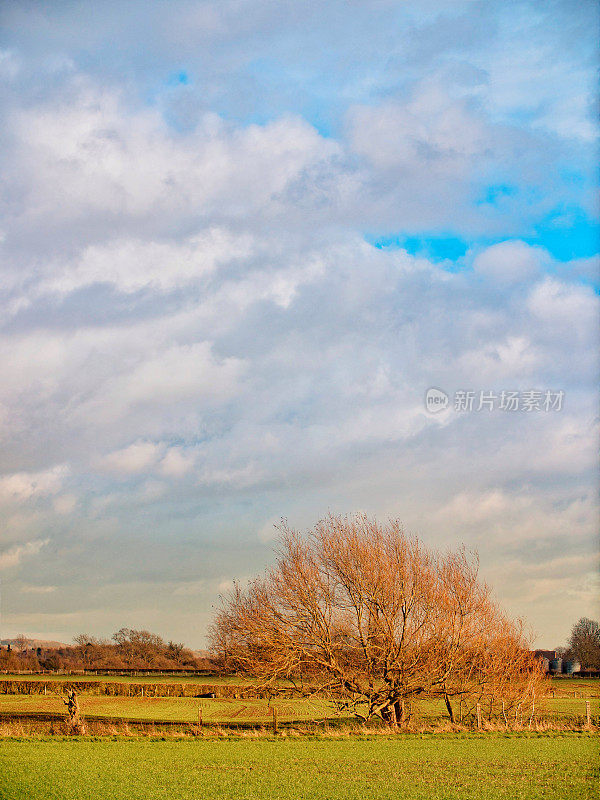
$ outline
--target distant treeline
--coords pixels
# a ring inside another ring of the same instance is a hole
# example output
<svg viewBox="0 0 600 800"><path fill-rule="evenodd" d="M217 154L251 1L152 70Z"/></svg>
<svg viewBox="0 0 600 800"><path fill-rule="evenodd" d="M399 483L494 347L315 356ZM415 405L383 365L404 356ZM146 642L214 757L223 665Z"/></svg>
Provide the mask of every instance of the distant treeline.
<svg viewBox="0 0 600 800"><path fill-rule="evenodd" d="M31 647L31 640L19 635L10 649L0 649L0 670L30 671L59 670L148 669L215 669L215 665L210 659L199 656L182 644L172 641L165 642L159 635L143 630L121 628L108 640L82 634L75 637L73 645L55 648Z"/></svg>

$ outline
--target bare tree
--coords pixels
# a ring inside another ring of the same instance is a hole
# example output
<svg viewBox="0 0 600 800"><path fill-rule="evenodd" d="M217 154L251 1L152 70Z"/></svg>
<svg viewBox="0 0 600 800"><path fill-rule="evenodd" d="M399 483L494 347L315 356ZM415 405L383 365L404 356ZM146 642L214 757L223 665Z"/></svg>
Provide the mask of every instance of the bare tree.
<svg viewBox="0 0 600 800"><path fill-rule="evenodd" d="M478 561L463 550L441 554L426 549L417 539L406 535L397 521L382 525L362 515L348 518L328 516L305 538L283 523L276 566L243 589L237 584L223 602L211 630L212 647L230 667L256 675L267 684L306 675L322 690L328 690L357 715L366 718L378 715L392 723L403 720L406 701L421 697L443 697L450 716L454 720L453 699L464 699L468 711L484 698L491 698L490 715L500 689L510 704L529 702L542 678L520 626L507 620L490 598L489 588L478 579Z"/></svg>
<svg viewBox="0 0 600 800"><path fill-rule="evenodd" d="M597 621L583 617L573 626L569 640L566 655L579 661L584 669L589 669L596 670L600 669L600 625Z"/></svg>
<svg viewBox="0 0 600 800"><path fill-rule="evenodd" d="M146 630L141 630L122 628L114 634L112 638L126 663L131 665L136 664L143 666L152 666L158 658L163 655L166 648L165 643L161 637Z"/></svg>
<svg viewBox="0 0 600 800"><path fill-rule="evenodd" d="M20 653L25 653L30 645L31 640L24 636L24 634L20 634L15 638L14 642Z"/></svg>

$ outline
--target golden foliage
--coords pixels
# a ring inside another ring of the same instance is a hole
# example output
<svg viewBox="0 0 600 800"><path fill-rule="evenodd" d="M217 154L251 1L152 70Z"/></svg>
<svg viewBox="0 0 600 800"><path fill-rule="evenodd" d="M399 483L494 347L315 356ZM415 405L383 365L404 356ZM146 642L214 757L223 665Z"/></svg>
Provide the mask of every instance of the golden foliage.
<svg viewBox="0 0 600 800"><path fill-rule="evenodd" d="M361 717L380 716L393 723L404 719L405 702L412 698L442 696L454 721L457 701L460 715L473 714L477 703L485 705L485 713L525 713L543 692L544 680L528 647L522 624L509 621L492 600L489 588L478 579L478 559L464 550L442 553L430 551L393 521L383 525L363 515L347 518L330 515L304 537L283 524L276 565L263 577L253 580L244 590L237 584L224 601L211 630L212 645L229 668L247 672L270 683L282 678L308 678Z"/></svg>

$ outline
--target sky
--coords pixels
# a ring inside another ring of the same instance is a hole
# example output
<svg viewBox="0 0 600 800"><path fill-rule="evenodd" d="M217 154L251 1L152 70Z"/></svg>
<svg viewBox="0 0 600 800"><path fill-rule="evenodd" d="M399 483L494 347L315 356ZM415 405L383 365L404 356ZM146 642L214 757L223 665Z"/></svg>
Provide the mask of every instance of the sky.
<svg viewBox="0 0 600 800"><path fill-rule="evenodd" d="M0 9L0 288L0 526L1 634L70 641L79 632L108 636L121 627L145 628L200 649L220 594L272 564L278 520L304 532L329 512L398 519L430 547L444 550L462 545L479 553L481 575L509 615L526 619L540 647L558 647L581 616L598 617L598 250L596 85L598 9L592 0L421 0L330 0L326 3L264 0L84 2L18 0ZM425 404L431 388L439 390L440 405Z"/></svg>

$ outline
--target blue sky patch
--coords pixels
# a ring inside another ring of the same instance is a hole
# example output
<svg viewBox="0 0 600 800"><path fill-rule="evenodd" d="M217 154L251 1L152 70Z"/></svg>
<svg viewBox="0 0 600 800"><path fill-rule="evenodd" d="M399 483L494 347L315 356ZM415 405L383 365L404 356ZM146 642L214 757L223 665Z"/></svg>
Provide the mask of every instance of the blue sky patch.
<svg viewBox="0 0 600 800"><path fill-rule="evenodd" d="M600 225L592 219L579 207L565 207L554 211L536 225L530 235L509 234L493 237L478 237L468 240L459 235L447 234L433 234L426 232L419 234L395 233L375 236L365 235L366 242L379 249L386 250L404 249L411 255L424 257L436 263L449 261L456 262L463 258L470 248L481 249L511 238L517 238L529 244L545 248L557 261L565 262L581 258L590 258L600 253ZM509 193L502 190L501 195L505 196Z"/></svg>
<svg viewBox="0 0 600 800"><path fill-rule="evenodd" d="M566 208L554 212L536 226L534 236L523 238L529 243L544 246L557 260L567 261L579 258L591 257L600 253L600 225L595 221L589 218L581 208Z"/></svg>
<svg viewBox="0 0 600 800"><path fill-rule="evenodd" d="M376 248L386 250L404 249L411 255L427 258L435 262L456 261L464 256L470 245L462 238L450 235L431 235L427 234L419 235L393 234L376 237L367 236L366 240Z"/></svg>
<svg viewBox="0 0 600 800"><path fill-rule="evenodd" d="M175 73L169 76L168 83L169 86L179 86L183 85L186 86L190 84L190 78L188 73L184 70L180 70Z"/></svg>
<svg viewBox="0 0 600 800"><path fill-rule="evenodd" d="M480 199L476 202L478 205L487 204L496 206L504 198L516 195L517 191L516 187L506 183L500 183L486 187Z"/></svg>

